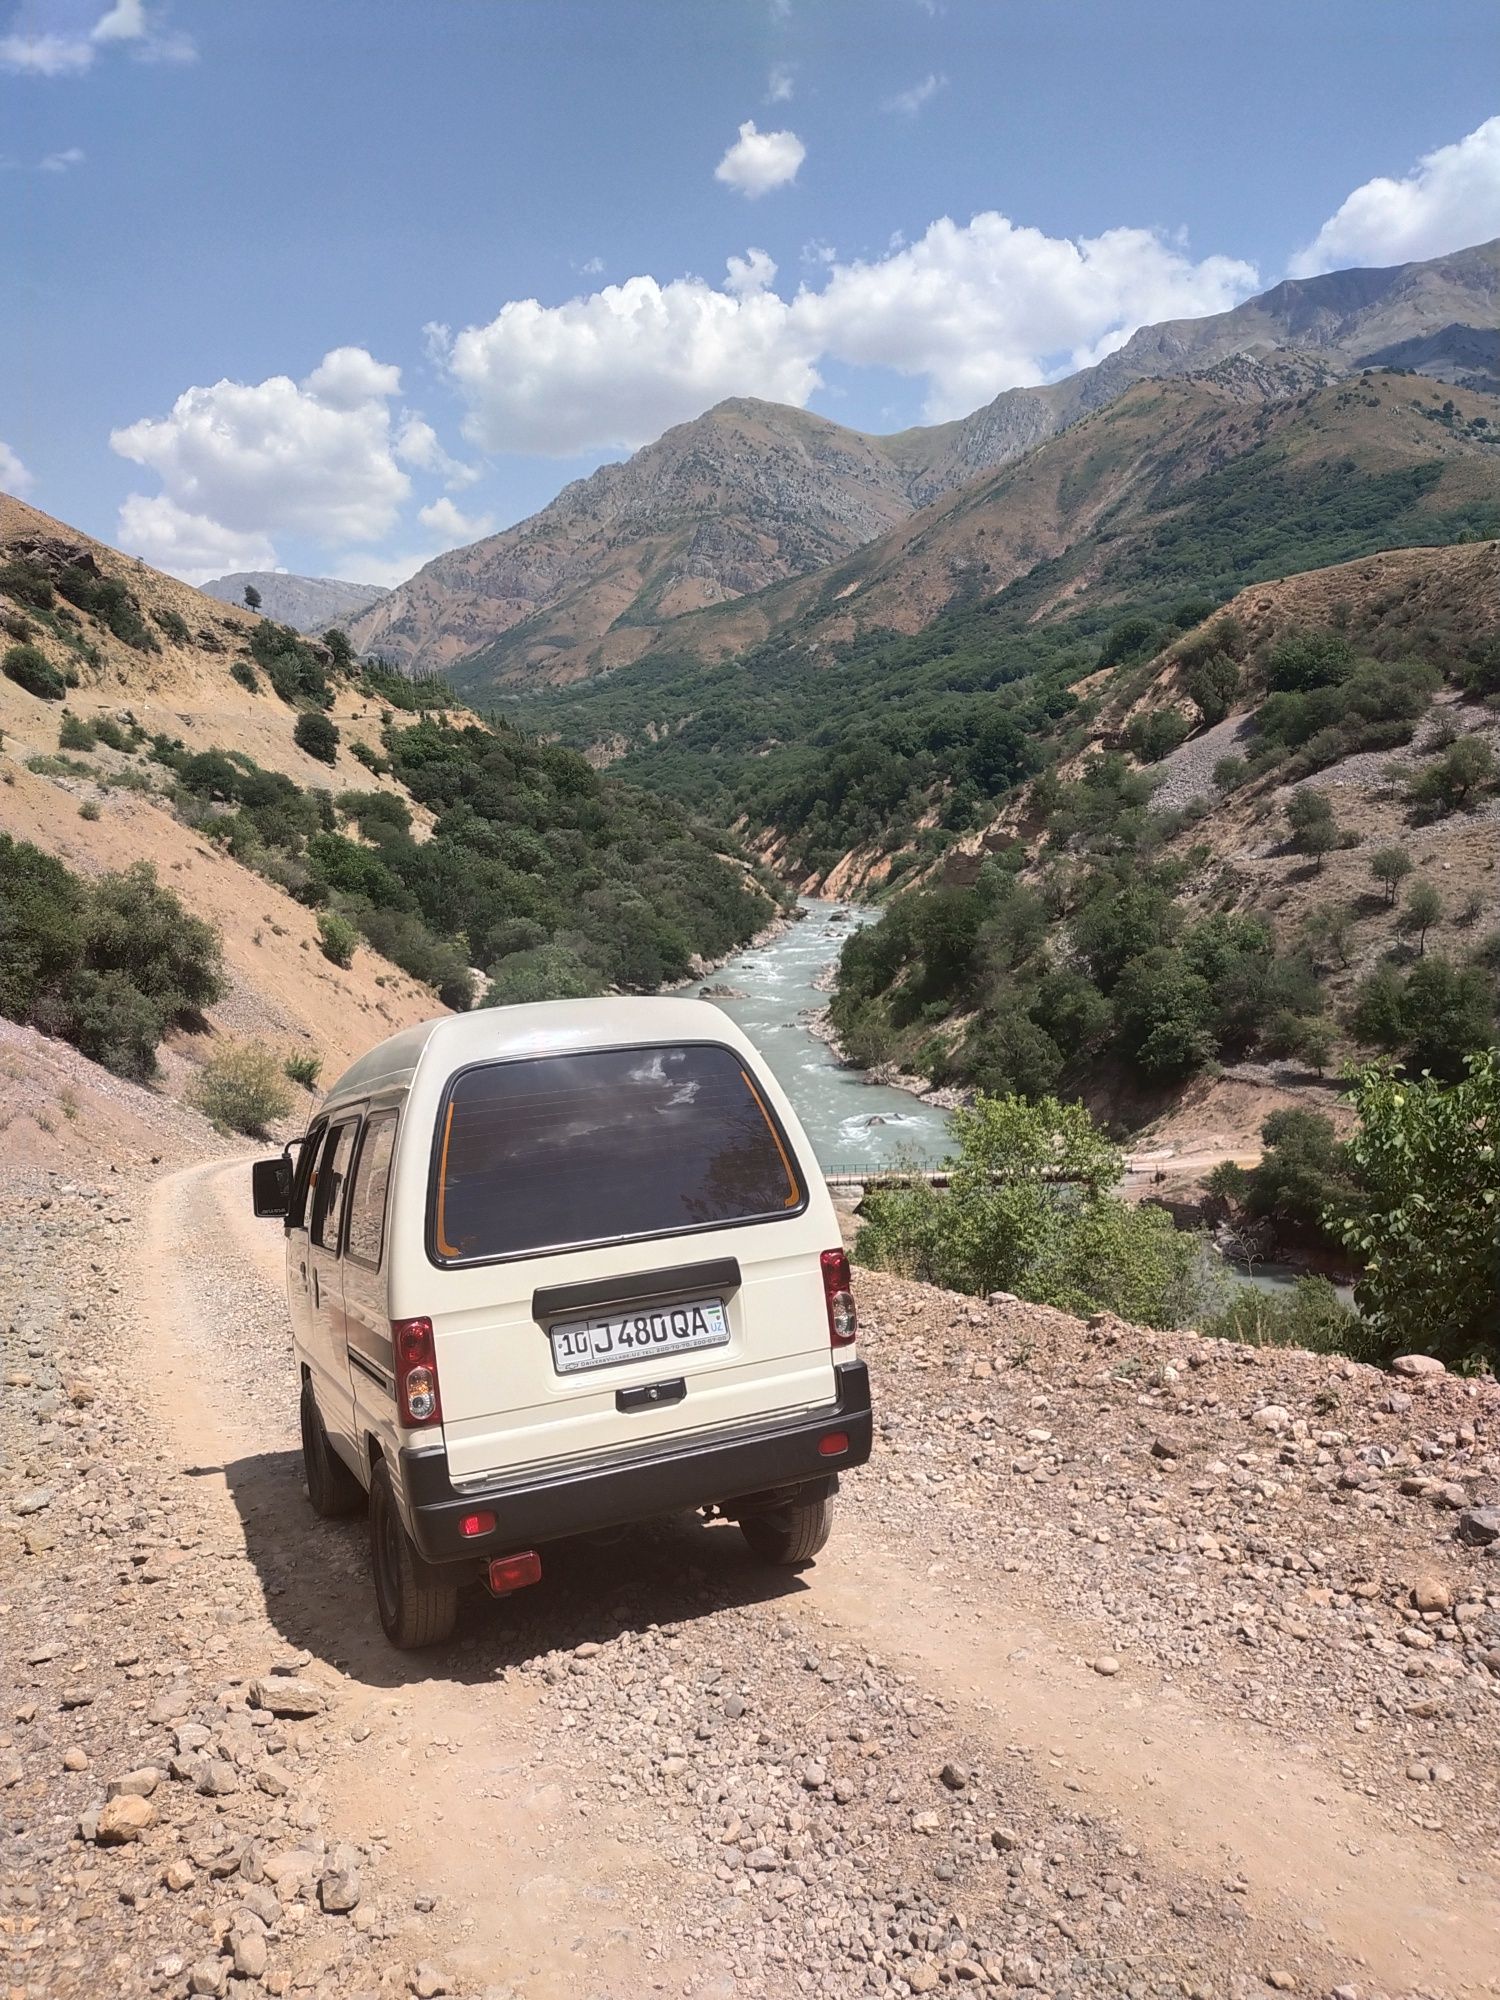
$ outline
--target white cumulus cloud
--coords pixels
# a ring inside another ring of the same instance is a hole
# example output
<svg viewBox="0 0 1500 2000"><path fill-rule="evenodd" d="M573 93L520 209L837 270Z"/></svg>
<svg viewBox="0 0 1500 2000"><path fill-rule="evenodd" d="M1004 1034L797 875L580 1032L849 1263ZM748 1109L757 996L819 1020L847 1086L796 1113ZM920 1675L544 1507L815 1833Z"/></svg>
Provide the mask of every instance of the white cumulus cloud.
<svg viewBox="0 0 1500 2000"><path fill-rule="evenodd" d="M823 290L800 292L790 311L820 351L849 364L885 366L928 381L925 415L933 422L965 414L1007 387L1035 383L1090 364L1123 343L1137 327L1163 318L1194 317L1227 309L1254 289L1259 277L1253 265L1218 255L1198 261L1151 229L1121 227L1084 239L1055 238L987 211L962 226L942 217L918 239L877 260L834 264Z"/></svg>
<svg viewBox="0 0 1500 2000"><path fill-rule="evenodd" d="M201 546L210 536L256 538L262 552L277 531L296 532L332 544L379 541L392 530L411 482L397 461L390 404L400 391L400 372L356 347L333 349L300 384L281 374L251 385L227 381L183 391L165 417L143 419L110 434L114 451L159 475L164 490L157 500L133 494L122 509L121 526L126 545L172 568L204 570L208 558L180 553L190 540ZM268 566L246 559L235 567Z"/></svg>
<svg viewBox="0 0 1500 2000"><path fill-rule="evenodd" d="M788 307L775 293L751 285L752 259L736 259L730 282L746 289L719 288L693 276L662 283L643 275L551 308L533 299L509 302L490 323L451 333L444 327L428 327L429 348L468 403L464 434L482 449L566 456L605 447L638 445L728 395L747 394L803 405L819 382L807 341L791 328Z"/></svg>
<svg viewBox="0 0 1500 2000"><path fill-rule="evenodd" d="M715 178L750 198L756 198L793 181L806 156L806 147L796 134L788 130L761 133L752 119L740 124L738 138L726 151L715 170Z"/></svg>
<svg viewBox="0 0 1500 2000"><path fill-rule="evenodd" d="M967 413L1009 386L1040 381L1100 359L1146 322L1222 311L1256 288L1255 267L1223 256L1194 260L1184 248L1149 230L1121 228L1087 240L1054 239L991 211L963 225L941 218L914 243L896 242L884 258L842 261L828 251L808 266L816 275L787 299L772 289L776 267L763 250L732 258L722 286L691 276L664 283L643 275L551 308L532 300L510 302L485 326L428 329L429 351L467 401L466 436L485 450L568 455L605 448L637 446L725 397L745 394L803 406L817 388L822 360L890 368L924 381L929 420Z"/></svg>
<svg viewBox="0 0 1500 2000"><path fill-rule="evenodd" d="M1491 117L1463 138L1423 156L1404 178L1375 177L1354 190L1289 266L1289 275L1300 278L1355 265L1384 266L1436 257L1500 236L1500 116Z"/></svg>
<svg viewBox="0 0 1500 2000"><path fill-rule="evenodd" d="M74 146L44 155L38 163L38 171L57 174L66 173L84 163L86 156L81 148Z"/></svg>
<svg viewBox="0 0 1500 2000"><path fill-rule="evenodd" d="M448 546L475 541L493 532L495 521L493 516L486 514L465 515L450 498L444 496L418 510L417 519L422 526Z"/></svg>
<svg viewBox="0 0 1500 2000"><path fill-rule="evenodd" d="M272 539L258 531L237 532L204 515L182 508L166 496L131 495L122 504L119 515L119 536L121 547L192 583L243 570L268 570L278 566Z"/></svg>
<svg viewBox="0 0 1500 2000"><path fill-rule="evenodd" d="M473 484L480 476L480 468L456 460L445 450L431 424L415 413L407 413L403 418L394 445L395 455L402 463L415 469L439 475L451 491Z"/></svg>
<svg viewBox="0 0 1500 2000"><path fill-rule="evenodd" d="M16 451L0 439L0 488L14 496L22 496L29 491L33 483L32 475Z"/></svg>
<svg viewBox="0 0 1500 2000"><path fill-rule="evenodd" d="M769 73L766 96L769 103L780 103L790 101L794 94L795 78L793 67L789 64L781 63L774 66Z"/></svg>
<svg viewBox="0 0 1500 2000"><path fill-rule="evenodd" d="M947 85L947 76L930 72L927 77L905 91L900 92L885 100L882 107L886 111L913 118Z"/></svg>
<svg viewBox="0 0 1500 2000"><path fill-rule="evenodd" d="M35 0L21 6L10 29L0 37L0 68L17 73L51 77L79 75L91 68L100 50L124 47L139 62L189 62L197 56L191 37L167 27L162 9L147 6L144 0L116 0L95 19L91 27L65 31L38 25Z"/></svg>

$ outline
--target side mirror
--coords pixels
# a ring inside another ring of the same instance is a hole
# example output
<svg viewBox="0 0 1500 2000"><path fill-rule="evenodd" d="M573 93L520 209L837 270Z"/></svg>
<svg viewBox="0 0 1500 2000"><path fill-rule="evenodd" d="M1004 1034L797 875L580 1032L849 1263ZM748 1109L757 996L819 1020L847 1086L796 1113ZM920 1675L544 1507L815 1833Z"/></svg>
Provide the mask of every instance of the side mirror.
<svg viewBox="0 0 1500 2000"><path fill-rule="evenodd" d="M290 1158L285 1154L278 1157L256 1161L252 1166L252 1192L254 1212L257 1217L285 1217L290 1209L292 1176Z"/></svg>

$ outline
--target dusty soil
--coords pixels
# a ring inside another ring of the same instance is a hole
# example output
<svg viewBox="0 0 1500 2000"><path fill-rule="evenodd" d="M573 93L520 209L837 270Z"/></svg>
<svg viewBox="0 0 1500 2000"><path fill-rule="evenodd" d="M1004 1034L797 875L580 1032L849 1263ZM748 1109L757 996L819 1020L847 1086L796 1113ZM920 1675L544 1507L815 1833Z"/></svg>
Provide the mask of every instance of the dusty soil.
<svg viewBox="0 0 1500 2000"><path fill-rule="evenodd" d="M245 1159L210 1160L186 1127L163 1136L161 1158L77 1177L11 1166L3 1177L6 1462L0 1487L0 1576L14 1693L0 1723L4 1941L15 2000L92 1995L457 1993L534 2000L924 1993L966 1984L1020 1995L1257 1998L1268 1991L1466 1997L1500 1989L1500 1563L1476 1506L1500 1494L1500 1393L1493 1384L1395 1378L1321 1358L1255 1352L862 1277L880 1427L875 1461L847 1480L834 1543L802 1577L759 1569L732 1528L670 1523L612 1546L553 1549L542 1586L502 1606L476 1596L452 1645L426 1659L387 1651L370 1606L362 1522L318 1523L302 1494L277 1235L248 1217Z"/></svg>

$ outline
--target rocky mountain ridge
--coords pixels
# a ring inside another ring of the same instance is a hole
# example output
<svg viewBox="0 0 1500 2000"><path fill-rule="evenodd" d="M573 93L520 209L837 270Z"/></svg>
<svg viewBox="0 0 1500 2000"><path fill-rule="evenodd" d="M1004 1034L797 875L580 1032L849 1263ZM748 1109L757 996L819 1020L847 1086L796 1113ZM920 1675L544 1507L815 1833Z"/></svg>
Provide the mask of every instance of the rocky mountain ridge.
<svg viewBox="0 0 1500 2000"><path fill-rule="evenodd" d="M687 632L676 621L821 572L928 507L1016 460L1144 380L1198 375L1229 364L1252 390L1255 369L1274 356L1335 375L1372 365L1415 367L1436 380L1487 388L1500 378L1500 241L1427 262L1287 281L1223 314L1143 328L1097 365L1052 384L1008 390L962 421L880 437L854 432L812 413L741 398L721 404L620 463L573 484L538 514L494 537L441 556L349 625L355 645L411 669L444 670L463 660L469 685L562 682L628 665L648 653L687 644L713 655L744 643L736 621L700 620Z"/></svg>

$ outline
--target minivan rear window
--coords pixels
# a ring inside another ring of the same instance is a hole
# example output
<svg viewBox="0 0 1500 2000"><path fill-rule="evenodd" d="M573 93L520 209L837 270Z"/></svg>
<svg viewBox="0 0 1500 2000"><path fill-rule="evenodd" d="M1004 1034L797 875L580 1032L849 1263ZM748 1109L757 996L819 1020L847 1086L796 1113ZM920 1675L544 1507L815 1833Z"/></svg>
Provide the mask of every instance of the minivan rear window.
<svg viewBox="0 0 1500 2000"><path fill-rule="evenodd" d="M730 1049L714 1043L606 1049L475 1066L454 1078L440 1113L434 1159L428 1250L439 1263L483 1261L784 1217L801 1211L808 1197L789 1144L754 1078Z"/></svg>

